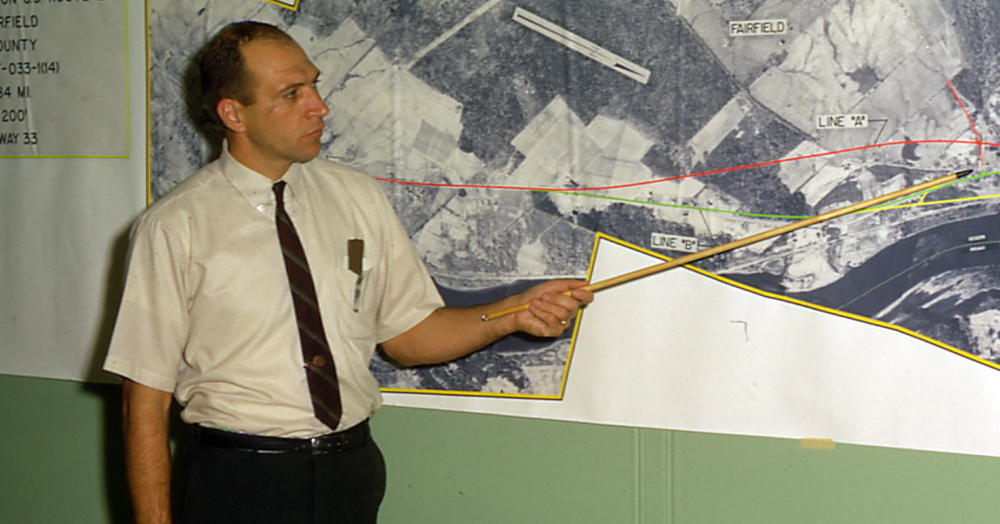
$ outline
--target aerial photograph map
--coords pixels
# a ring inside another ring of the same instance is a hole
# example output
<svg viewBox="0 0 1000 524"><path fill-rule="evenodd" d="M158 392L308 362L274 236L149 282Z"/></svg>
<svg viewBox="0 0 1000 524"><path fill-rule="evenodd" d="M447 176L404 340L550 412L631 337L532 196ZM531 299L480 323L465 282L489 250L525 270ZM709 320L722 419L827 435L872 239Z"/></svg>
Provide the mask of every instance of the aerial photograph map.
<svg viewBox="0 0 1000 524"><path fill-rule="evenodd" d="M969 168L972 174L944 186L697 262L698 268L753 290L830 313L902 329L961 357L1000 369L1000 178L997 174L1000 127L1000 4L992 0L329 0L269 1L149 0L150 197L153 201L218 154L218 137L211 137L199 112L191 59L208 36L230 21L253 19L279 25L300 43L322 73L318 89L330 108L321 155L363 170L379 181L449 305L470 305L496 299L550 278L585 278L598 233L665 257L679 257ZM573 329L556 340L511 336L478 353L445 365L402 369L377 358L371 370L386 390L559 399L571 358Z"/></svg>

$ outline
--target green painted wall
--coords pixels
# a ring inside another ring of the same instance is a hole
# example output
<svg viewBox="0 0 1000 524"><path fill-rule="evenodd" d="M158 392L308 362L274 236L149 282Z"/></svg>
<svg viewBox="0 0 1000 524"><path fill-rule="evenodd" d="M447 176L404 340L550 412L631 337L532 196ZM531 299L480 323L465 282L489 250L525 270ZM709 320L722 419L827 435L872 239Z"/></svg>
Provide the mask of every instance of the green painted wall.
<svg viewBox="0 0 1000 524"><path fill-rule="evenodd" d="M1000 489L1000 459L839 445L833 450L805 450L798 441L649 430L385 407L374 419L375 432L389 463L390 484L381 519L382 524L521 523L662 523L685 524L750 523L992 523L1000 521L1000 506L991 500ZM121 469L117 387L0 375L0 524L130 523Z"/></svg>

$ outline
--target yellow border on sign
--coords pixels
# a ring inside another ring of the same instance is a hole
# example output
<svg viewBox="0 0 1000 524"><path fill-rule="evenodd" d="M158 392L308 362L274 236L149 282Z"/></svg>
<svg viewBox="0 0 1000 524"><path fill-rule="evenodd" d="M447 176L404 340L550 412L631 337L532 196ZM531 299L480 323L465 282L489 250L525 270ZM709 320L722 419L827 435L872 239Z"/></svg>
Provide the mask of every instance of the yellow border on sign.
<svg viewBox="0 0 1000 524"><path fill-rule="evenodd" d="M151 34L149 23L149 0L144 0L145 56L144 66L145 70L145 84L146 88L145 99L146 110L145 127L145 139L146 145L145 152L146 174L146 207L152 205L151 154L151 82L150 49Z"/></svg>
<svg viewBox="0 0 1000 524"><path fill-rule="evenodd" d="M289 4L280 0L266 0L264 1L290 10L297 11L299 3L299 0L294 0L293 4Z"/></svg>
<svg viewBox="0 0 1000 524"><path fill-rule="evenodd" d="M989 367L1000 370L1000 364L995 363L903 327L855 314L846 312L761 290L690 265L682 266L682 267L725 284L768 298L782 301L818 311L888 329L913 337ZM666 261L672 260L672 258L656 253L602 233L598 232L598 237ZM594 262L592 257L591 266Z"/></svg>

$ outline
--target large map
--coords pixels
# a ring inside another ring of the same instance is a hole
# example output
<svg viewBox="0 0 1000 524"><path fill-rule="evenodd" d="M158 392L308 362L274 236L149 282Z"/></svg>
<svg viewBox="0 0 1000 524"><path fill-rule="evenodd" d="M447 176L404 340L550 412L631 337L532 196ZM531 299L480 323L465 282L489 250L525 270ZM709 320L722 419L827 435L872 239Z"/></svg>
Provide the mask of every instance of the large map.
<svg viewBox="0 0 1000 524"><path fill-rule="evenodd" d="M942 349L993 367L1000 365L1000 226L997 177L993 177L1000 122L1000 7L990 0L696 0L650 1L556 0L299 1L294 9L262 1L150 0L151 198L155 199L218 153L208 144L219 144L200 116L190 59L204 39L230 20L254 19L280 25L299 41L323 73L319 88L330 108L323 155L365 170L382 184L449 305L479 303L554 277L585 277L597 232L669 257L708 248L965 168L976 173L947 187L704 260L700 269L831 314L902 327ZM403 370L377 359L371 367L384 388L482 395L559 398L571 355L571 336L554 341L510 337L477 354L447 365Z"/></svg>

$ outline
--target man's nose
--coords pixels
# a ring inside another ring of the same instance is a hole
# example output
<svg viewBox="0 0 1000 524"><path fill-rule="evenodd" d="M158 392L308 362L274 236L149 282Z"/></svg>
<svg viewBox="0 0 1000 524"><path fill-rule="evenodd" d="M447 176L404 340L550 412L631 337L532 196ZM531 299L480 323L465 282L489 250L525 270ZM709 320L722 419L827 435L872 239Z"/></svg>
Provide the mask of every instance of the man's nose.
<svg viewBox="0 0 1000 524"><path fill-rule="evenodd" d="M321 118L326 116L329 112L329 109L317 89L314 87L310 90L311 92L310 109L312 113Z"/></svg>

